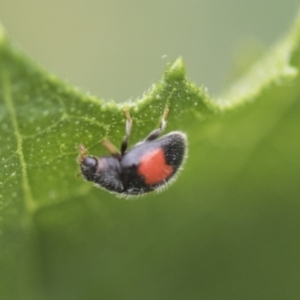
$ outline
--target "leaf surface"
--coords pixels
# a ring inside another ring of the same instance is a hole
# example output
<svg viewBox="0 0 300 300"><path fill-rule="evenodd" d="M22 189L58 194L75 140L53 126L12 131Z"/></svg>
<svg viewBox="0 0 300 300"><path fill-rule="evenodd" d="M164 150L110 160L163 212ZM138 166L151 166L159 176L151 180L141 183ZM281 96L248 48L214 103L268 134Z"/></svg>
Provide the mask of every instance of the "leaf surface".
<svg viewBox="0 0 300 300"><path fill-rule="evenodd" d="M168 66L160 82L149 89L142 98L130 103L117 104L99 99L75 89L39 67L12 46L3 29L0 29L0 242L0 290L4 299L192 299L197 295L205 299L247 299L260 298L285 299L300 294L297 280L300 245L298 235L299 223L299 174L300 168L299 113L299 52L300 18L291 33L259 61L222 96L215 99L186 79L184 65L181 58ZM77 176L78 168L76 161L78 145L82 142L95 156L106 154L98 142L106 136L118 146L124 134L124 107L129 107L134 122L130 145L142 139L159 124L160 117L166 104L170 107L167 131L180 130L187 132L189 139L189 158L177 182L166 192L147 196L136 201L122 200L94 187Z"/></svg>

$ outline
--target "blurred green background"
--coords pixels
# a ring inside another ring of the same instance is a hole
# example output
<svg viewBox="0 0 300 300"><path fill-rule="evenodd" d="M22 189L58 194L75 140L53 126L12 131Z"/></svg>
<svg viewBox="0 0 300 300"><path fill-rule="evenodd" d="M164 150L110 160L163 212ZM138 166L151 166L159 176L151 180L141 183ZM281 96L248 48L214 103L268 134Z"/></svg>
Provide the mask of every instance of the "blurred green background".
<svg viewBox="0 0 300 300"><path fill-rule="evenodd" d="M287 31L298 9L299 0L197 0L175 1L167 0L142 1L114 0L110 1L92 0L81 1L55 0L50 1L40 0L0 0L0 20L16 43L27 53L56 74L73 84L102 98L122 101L139 97L153 83L157 82L167 63L182 55L187 66L188 77L199 85L205 85L212 94L217 94L226 87L231 77L233 63L239 50L252 44L254 51L259 44L267 48Z"/></svg>
<svg viewBox="0 0 300 300"><path fill-rule="evenodd" d="M26 290L26 281L28 275L28 296L33 286L49 299L283 299L300 299L299 271L300 254L299 231L299 161L300 143L297 137L300 109L298 102L292 106L296 96L284 86L274 92L268 91L259 97L254 104L243 107L237 112L202 123L187 116L182 119L182 130L190 133L190 157L177 183L165 193L146 197L138 201L119 200L104 192L93 189L83 197L79 195L49 208L40 209L34 217L38 238L30 249L35 262L22 260L19 277L26 280L19 284ZM122 101L140 96L151 84L158 81L167 63L182 55L187 66L187 76L198 84L207 86L213 96L224 90L235 74L243 69L243 62L259 54L262 48L267 48L287 32L298 10L299 1L207 1L26 1L0 0L0 19L10 35L20 48L48 69L71 83L100 97ZM32 188L35 195L44 194L44 189L37 185ZM65 160L57 160L57 166L64 170ZM69 155L68 161L75 171L74 157ZM239 66L240 51L246 51ZM68 179L77 184L72 173Z"/></svg>

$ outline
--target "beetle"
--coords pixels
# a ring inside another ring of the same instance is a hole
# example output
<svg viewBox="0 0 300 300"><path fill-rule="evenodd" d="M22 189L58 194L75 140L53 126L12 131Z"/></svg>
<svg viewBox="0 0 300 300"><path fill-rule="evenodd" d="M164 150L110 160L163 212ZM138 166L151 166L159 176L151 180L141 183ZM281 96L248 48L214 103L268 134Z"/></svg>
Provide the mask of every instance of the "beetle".
<svg viewBox="0 0 300 300"><path fill-rule="evenodd" d="M159 128L154 130L142 141L133 146L131 149L127 151L128 143L132 127L132 120L128 109L125 109L126 123L126 134L121 143L120 153L116 148L109 140L103 139L103 145L109 152L112 156L105 156L95 157L89 155L84 145L80 145L79 150L80 154L77 160L79 164L82 176L85 180L93 182L97 186L115 194L120 197L129 197L142 195L154 191L161 191L167 187L170 183L174 182L187 156L187 137L185 133L178 131L171 132L159 138L160 134L165 130L167 124L166 120L169 110L167 106L163 114Z"/></svg>

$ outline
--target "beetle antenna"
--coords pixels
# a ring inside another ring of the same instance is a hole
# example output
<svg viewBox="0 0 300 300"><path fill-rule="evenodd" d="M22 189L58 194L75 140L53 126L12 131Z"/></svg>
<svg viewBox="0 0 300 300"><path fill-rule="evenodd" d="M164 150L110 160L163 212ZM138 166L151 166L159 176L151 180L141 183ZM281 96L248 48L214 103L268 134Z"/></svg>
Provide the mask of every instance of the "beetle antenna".
<svg viewBox="0 0 300 300"><path fill-rule="evenodd" d="M80 144L78 148L79 152L79 157L78 155L77 161L78 163L82 163L82 161L86 158L88 154L87 150L83 144Z"/></svg>

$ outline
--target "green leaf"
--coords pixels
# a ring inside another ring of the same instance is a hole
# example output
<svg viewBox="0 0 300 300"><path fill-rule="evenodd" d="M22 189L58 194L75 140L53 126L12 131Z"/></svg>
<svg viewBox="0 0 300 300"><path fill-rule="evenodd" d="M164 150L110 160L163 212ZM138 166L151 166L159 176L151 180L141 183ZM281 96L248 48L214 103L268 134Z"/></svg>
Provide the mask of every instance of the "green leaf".
<svg viewBox="0 0 300 300"><path fill-rule="evenodd" d="M4 31L0 28L0 242L0 287L1 299L170 299L266 299L297 299L300 295L297 278L300 248L299 237L299 200L300 142L298 136L300 117L299 95L300 33L300 17L290 34L259 61L220 98L212 100L205 90L186 80L184 63L181 58L168 66L160 82L151 88L142 98L130 103L116 104L82 93L39 67L12 46ZM189 159L177 182L166 192L147 196L136 201L122 200L94 187L77 176L78 168L76 161L78 144L83 143L94 156L106 154L98 142L105 137L118 144L124 135L124 107L129 107L134 123L130 145L140 140L157 125L166 104L170 107L167 130L183 130L189 134Z"/></svg>

